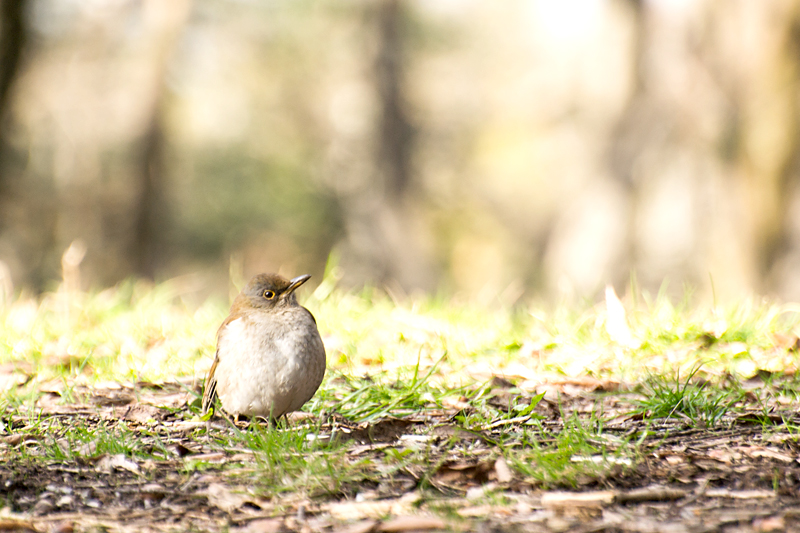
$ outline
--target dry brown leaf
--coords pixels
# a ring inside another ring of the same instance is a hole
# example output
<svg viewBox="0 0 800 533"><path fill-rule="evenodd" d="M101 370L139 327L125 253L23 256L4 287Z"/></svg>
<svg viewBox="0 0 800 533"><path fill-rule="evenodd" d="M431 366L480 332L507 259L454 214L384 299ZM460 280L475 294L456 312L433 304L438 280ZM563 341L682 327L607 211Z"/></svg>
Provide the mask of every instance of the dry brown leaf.
<svg viewBox="0 0 800 533"><path fill-rule="evenodd" d="M800 350L800 337L794 334L788 334L777 332L772 334L773 341L775 346L784 350L792 350L796 351Z"/></svg>
<svg viewBox="0 0 800 533"><path fill-rule="evenodd" d="M149 404L160 408L175 409L184 407L188 403L189 393L185 392L174 392L176 393L164 394L152 394L142 397L140 395L140 402L144 404Z"/></svg>
<svg viewBox="0 0 800 533"><path fill-rule="evenodd" d="M333 533L371 533L377 530L377 528L380 522L376 520L364 520L357 523L346 526L340 529L335 529Z"/></svg>
<svg viewBox="0 0 800 533"><path fill-rule="evenodd" d="M164 411L151 405L136 404L120 409L124 412L118 417L125 420L142 424L150 420L159 420L165 413Z"/></svg>
<svg viewBox="0 0 800 533"><path fill-rule="evenodd" d="M209 452L211 453L199 454L191 456L192 461L217 462L222 462L227 458L223 452Z"/></svg>
<svg viewBox="0 0 800 533"><path fill-rule="evenodd" d="M469 401L465 396L460 396L456 398L448 396L442 399L442 405L448 408L458 411L466 409L472 406Z"/></svg>
<svg viewBox="0 0 800 533"><path fill-rule="evenodd" d="M406 429L413 423L408 420L396 418L385 418L374 423L357 428L351 432L351 437L359 442L365 443L392 442L402 435Z"/></svg>
<svg viewBox="0 0 800 533"><path fill-rule="evenodd" d="M100 458L96 465L97 469L103 472L109 473L116 469L126 470L137 475L141 475L141 470L137 464L122 454L118 454L114 455L105 455Z"/></svg>
<svg viewBox="0 0 800 533"><path fill-rule="evenodd" d="M7 392L29 382L32 377L28 374L16 371L6 372L0 371L0 392Z"/></svg>
<svg viewBox="0 0 800 533"><path fill-rule="evenodd" d="M577 493L567 492L549 492L542 495L542 506L546 508L553 509L584 508L600 508L612 504L617 494L617 491L596 491L594 492Z"/></svg>
<svg viewBox="0 0 800 533"><path fill-rule="evenodd" d="M589 376L578 376L569 378L548 380L545 384L560 387L561 392L569 392L568 387L572 386L592 392L596 391L611 392L618 391L624 388L619 381L608 379L599 379Z"/></svg>
<svg viewBox="0 0 800 533"><path fill-rule="evenodd" d="M19 520L9 519L0 519L0 531L20 533L37 533L39 532L32 523Z"/></svg>
<svg viewBox="0 0 800 533"><path fill-rule="evenodd" d="M737 460L741 458L742 454L726 449L713 449L708 452L708 456L721 462L729 464L734 460Z"/></svg>
<svg viewBox="0 0 800 533"><path fill-rule="evenodd" d="M0 437L0 442L13 446L17 446L21 444L25 445L36 444L44 437L40 435L21 433Z"/></svg>
<svg viewBox="0 0 800 533"><path fill-rule="evenodd" d="M491 505L481 505L477 506L463 508L456 510L457 514L465 518L478 517L485 517L493 510Z"/></svg>
<svg viewBox="0 0 800 533"><path fill-rule="evenodd" d="M41 364L49 368L55 368L60 370L69 372L80 368L82 372L85 372L91 375L92 371L90 365L83 362L81 357L76 354L72 354L65 352L56 353L46 358Z"/></svg>
<svg viewBox="0 0 800 533"><path fill-rule="evenodd" d="M421 497L417 491L408 492L396 500L390 500L359 502L343 502L331 503L327 508L329 513L335 518L342 520L349 520L369 518L379 519L388 515L401 515L409 512L412 507L420 501Z"/></svg>
<svg viewBox="0 0 800 533"><path fill-rule="evenodd" d="M738 491L726 489L708 489L703 494L707 497L719 497L737 499L761 499L774 498L777 496L775 492L766 490L744 490Z"/></svg>
<svg viewBox="0 0 800 533"><path fill-rule="evenodd" d="M130 404L135 401L135 397L132 392L125 390L121 391L103 388L105 389L95 389L91 395L90 400L93 405L104 406L117 406Z"/></svg>
<svg viewBox="0 0 800 533"><path fill-rule="evenodd" d="M331 515L338 520L361 520L367 518L380 518L390 514L396 502L382 500L384 501L350 502L341 502L331 504L328 508Z"/></svg>
<svg viewBox="0 0 800 533"><path fill-rule="evenodd" d="M774 459L787 463L791 463L795 461L794 458L772 447L750 446L739 447L738 449L748 456L754 458L760 457Z"/></svg>
<svg viewBox="0 0 800 533"><path fill-rule="evenodd" d="M650 501L668 501L680 499L687 495L687 491L679 489L675 489L656 485L627 491L617 494L615 501L617 503L634 503Z"/></svg>
<svg viewBox="0 0 800 533"><path fill-rule="evenodd" d="M422 531L431 530L444 529L448 526L442 519L435 517L418 516L408 515L395 518L383 523L378 527L378 531L385 532Z"/></svg>
<svg viewBox="0 0 800 533"><path fill-rule="evenodd" d="M48 533L73 533L75 529L74 523L69 521L61 521L63 522L56 523L53 528Z"/></svg>
<svg viewBox="0 0 800 533"><path fill-rule="evenodd" d="M240 508L245 504L251 504L256 506L260 506L258 500L243 490L232 490L220 483L211 483L206 490L206 494L209 504L214 506L226 512L230 513Z"/></svg>
<svg viewBox="0 0 800 533"><path fill-rule="evenodd" d="M764 533L780 531L786 531L786 526L785 519L781 516L771 516L773 517L758 518L753 521L753 529L760 533Z"/></svg>
<svg viewBox="0 0 800 533"><path fill-rule="evenodd" d="M177 431L191 431L197 428L204 427L209 423L200 421L177 421L172 423L172 427Z"/></svg>
<svg viewBox="0 0 800 533"><path fill-rule="evenodd" d="M469 484L474 483L483 484L489 480L489 473L493 471L494 467L493 463L489 461L483 461L476 463L473 461L463 461L458 463L448 462L441 466L436 472L435 477L437 481L449 484Z"/></svg>
<svg viewBox="0 0 800 533"><path fill-rule="evenodd" d="M494 464L494 468L497 481L501 483L507 483L513 480L513 474L507 463L503 457L499 457Z"/></svg>
<svg viewBox="0 0 800 533"><path fill-rule="evenodd" d="M278 533L284 530L284 520L277 518L270 518L268 519L262 519L254 520L245 526L234 530L241 533Z"/></svg>

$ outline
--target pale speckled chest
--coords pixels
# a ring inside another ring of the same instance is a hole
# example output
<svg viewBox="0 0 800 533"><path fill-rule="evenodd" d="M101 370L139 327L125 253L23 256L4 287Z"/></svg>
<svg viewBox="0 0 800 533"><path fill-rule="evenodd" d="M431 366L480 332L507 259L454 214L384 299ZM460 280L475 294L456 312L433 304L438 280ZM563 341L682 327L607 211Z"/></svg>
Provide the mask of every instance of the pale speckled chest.
<svg viewBox="0 0 800 533"><path fill-rule="evenodd" d="M274 313L256 312L248 313L230 322L219 331L218 346L218 362L215 375L217 381L216 390L225 411L233 415L240 414L250 416L278 417L284 414L298 409L313 396L322 381L326 364L324 347L315 323L310 313L301 306L291 306Z"/></svg>

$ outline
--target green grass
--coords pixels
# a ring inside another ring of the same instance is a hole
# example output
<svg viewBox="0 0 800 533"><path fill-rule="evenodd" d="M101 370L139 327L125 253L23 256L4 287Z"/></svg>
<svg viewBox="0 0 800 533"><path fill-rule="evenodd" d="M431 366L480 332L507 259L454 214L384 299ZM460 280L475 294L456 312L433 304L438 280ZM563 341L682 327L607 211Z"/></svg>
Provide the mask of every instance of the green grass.
<svg viewBox="0 0 800 533"><path fill-rule="evenodd" d="M642 398L636 401L637 408L633 411L650 418L684 418L696 425L714 426L720 423L724 417L733 413L745 394L739 386L720 387L706 382L695 384L692 380L702 367L697 366L684 379L678 374L673 377L650 375L642 384Z"/></svg>
<svg viewBox="0 0 800 533"><path fill-rule="evenodd" d="M225 467L187 457L178 470L185 476L203 468L219 473L233 467L265 497L300 492L322 498L349 497L366 490L379 491L394 477L403 477L425 491L450 491L442 473L455 461L485 463L504 457L518 480L539 487L573 487L627 471L640 457L639 444L608 430L605 423L620 412L604 413L601 408L563 410L546 420L545 396L536 385L590 376L605 384L622 383L635 392L619 393L628 410L648 419L677 418L692 426L714 427L737 415L745 404L760 406L767 421L774 395L798 398L799 380L780 377L797 368L796 334L800 315L795 307L745 301L726 307L703 307L640 295L628 302L625 323L635 343L622 343L608 332L610 317L604 304L551 307L531 302L511 309L440 296L414 296L398 302L376 288L345 292L335 286L335 276L328 276L315 291L299 297L316 316L328 350L328 372L319 392L304 408L313 414L312 422L271 429L257 423L243 429L218 429L198 425L188 437L209 449L233 454L246 449L253 459ZM134 425L108 419L88 425L71 425L59 418L39 415L47 391L58 391L55 403L92 408L90 392L113 381L130 387L138 382L169 383L178 380L196 395L214 354L214 333L227 312L227 303L212 299L200 305L189 303L178 283L152 284L130 281L105 291L74 294L58 292L38 298L22 296L0 309L0 361L3 376L15 376L26 382L9 381L0 399L1 436L25 435L30 444L0 448L3 460L69 462L121 454L138 462L176 459L170 445L175 437L157 423ZM322 421L341 420L361 428L395 419L420 420L428 415L430 424L413 426L409 438L354 456L355 441L332 437ZM777 377L759 391L747 392L742 384L760 369ZM198 396L184 409L173 409L177 421L200 422ZM499 385L491 381L492 373L507 380Z"/></svg>
<svg viewBox="0 0 800 533"><path fill-rule="evenodd" d="M525 429L521 436L521 445L508 452L509 464L528 480L543 488L562 487L574 488L592 478L601 478L611 472L618 472L632 466L636 448L622 445L618 440L604 434L599 420L593 414L585 419L574 415L567 417L560 431L550 434L539 429Z"/></svg>

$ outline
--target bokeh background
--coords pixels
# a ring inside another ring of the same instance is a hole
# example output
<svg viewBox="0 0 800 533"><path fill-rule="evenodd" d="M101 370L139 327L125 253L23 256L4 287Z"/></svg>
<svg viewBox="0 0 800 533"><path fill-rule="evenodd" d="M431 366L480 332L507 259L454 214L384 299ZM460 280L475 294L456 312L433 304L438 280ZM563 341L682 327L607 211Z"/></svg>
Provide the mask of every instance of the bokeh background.
<svg viewBox="0 0 800 533"><path fill-rule="evenodd" d="M0 5L0 274L4 290L46 290L79 263L83 288L106 286L131 276L165 279L189 275L202 290L226 289L231 271L243 277L262 271L321 274L330 259L343 285L382 284L395 291L438 290L511 304L525 297L597 297L608 282L623 288L633 276L642 289L684 292L686 285L720 300L760 294L800 300L800 2L794 0L291 0L5 0Z"/></svg>

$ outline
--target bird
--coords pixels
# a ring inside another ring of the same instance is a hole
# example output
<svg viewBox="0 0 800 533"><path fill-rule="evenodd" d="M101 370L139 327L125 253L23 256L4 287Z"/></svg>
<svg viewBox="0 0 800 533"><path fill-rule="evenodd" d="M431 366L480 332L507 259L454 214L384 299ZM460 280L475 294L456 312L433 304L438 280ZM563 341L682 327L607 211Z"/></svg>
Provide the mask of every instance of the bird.
<svg viewBox="0 0 800 533"><path fill-rule="evenodd" d="M206 379L202 403L204 417L219 399L222 411L236 420L243 416L248 418L259 417L273 421L288 413L298 410L315 394L321 383L326 369L326 353L316 322L311 312L297 302L295 290L310 279L311 275L302 275L289 280L279 274L259 274L252 278L233 301L229 315L218 328L216 354Z"/></svg>

